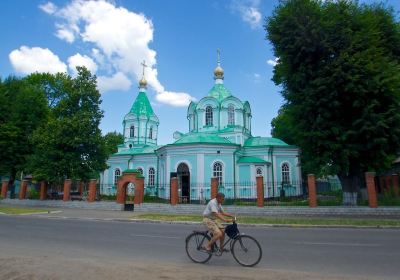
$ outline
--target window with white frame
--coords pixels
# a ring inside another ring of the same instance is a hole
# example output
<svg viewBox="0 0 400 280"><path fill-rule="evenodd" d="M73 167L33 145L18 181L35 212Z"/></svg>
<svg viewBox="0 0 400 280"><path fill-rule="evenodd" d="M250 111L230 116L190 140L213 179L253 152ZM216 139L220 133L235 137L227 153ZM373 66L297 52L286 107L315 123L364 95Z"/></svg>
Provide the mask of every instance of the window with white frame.
<svg viewBox="0 0 400 280"><path fill-rule="evenodd" d="M149 132L149 139L152 139L153 137L153 127L150 127Z"/></svg>
<svg viewBox="0 0 400 280"><path fill-rule="evenodd" d="M121 172L119 168L117 168L116 170L115 168L114 175L114 185L117 185L119 177L121 176Z"/></svg>
<svg viewBox="0 0 400 280"><path fill-rule="evenodd" d="M206 116L205 114L206 122L206 126L211 126L213 123L213 111L211 106L207 106L206 109Z"/></svg>
<svg viewBox="0 0 400 280"><path fill-rule="evenodd" d="M259 166L256 170L256 175L257 177L262 176L263 176L263 169L260 167Z"/></svg>
<svg viewBox="0 0 400 280"><path fill-rule="evenodd" d="M152 166L150 169L149 167L148 180L148 185L150 186L154 186L155 182L155 170Z"/></svg>
<svg viewBox="0 0 400 280"><path fill-rule="evenodd" d="M132 125L130 128L130 137L133 138L135 134L134 129L135 131L135 127Z"/></svg>
<svg viewBox="0 0 400 280"><path fill-rule="evenodd" d="M215 162L213 166L213 177L217 178L219 185L222 185L223 172L222 168L222 164L219 162Z"/></svg>
<svg viewBox="0 0 400 280"><path fill-rule="evenodd" d="M233 105L231 103L228 107L228 125L234 125L235 123L235 110Z"/></svg>
<svg viewBox="0 0 400 280"><path fill-rule="evenodd" d="M283 163L281 167L282 175L282 181L285 185L285 183L290 183L290 171L289 164L287 163Z"/></svg>

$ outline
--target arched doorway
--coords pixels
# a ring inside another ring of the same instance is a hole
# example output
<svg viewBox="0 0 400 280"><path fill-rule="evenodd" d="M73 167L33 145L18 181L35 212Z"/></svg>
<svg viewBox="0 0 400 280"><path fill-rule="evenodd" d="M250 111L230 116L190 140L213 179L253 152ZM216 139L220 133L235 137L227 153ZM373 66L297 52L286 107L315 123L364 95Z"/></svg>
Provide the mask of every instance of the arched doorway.
<svg viewBox="0 0 400 280"><path fill-rule="evenodd" d="M179 187L181 190L181 201L182 203L186 203L190 202L190 174L188 165L185 163L180 163L177 168L177 173L179 185Z"/></svg>

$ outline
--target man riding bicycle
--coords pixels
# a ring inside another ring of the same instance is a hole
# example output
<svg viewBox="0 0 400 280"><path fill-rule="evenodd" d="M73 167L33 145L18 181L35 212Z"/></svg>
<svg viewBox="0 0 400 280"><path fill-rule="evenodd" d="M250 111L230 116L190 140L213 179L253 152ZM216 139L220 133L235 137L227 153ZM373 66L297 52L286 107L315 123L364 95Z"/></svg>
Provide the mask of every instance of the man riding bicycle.
<svg viewBox="0 0 400 280"><path fill-rule="evenodd" d="M225 196L223 193L217 193L216 198L210 200L205 209L203 213L203 222L210 232L211 231L213 234L212 239L208 243L204 249L211 253L213 244L219 239L220 241L220 249L223 253L229 251L223 247L224 245L225 231L224 227L219 220L221 220L225 222L229 222L233 221L234 216L224 211L221 204L224 202ZM229 217L233 219L224 218Z"/></svg>

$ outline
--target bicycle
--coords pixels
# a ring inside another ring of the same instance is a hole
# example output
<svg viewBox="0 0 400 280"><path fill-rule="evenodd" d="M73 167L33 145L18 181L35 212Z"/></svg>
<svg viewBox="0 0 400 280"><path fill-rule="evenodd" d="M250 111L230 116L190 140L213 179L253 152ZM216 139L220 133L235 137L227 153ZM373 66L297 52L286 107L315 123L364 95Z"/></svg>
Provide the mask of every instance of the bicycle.
<svg viewBox="0 0 400 280"><path fill-rule="evenodd" d="M253 267L260 262L262 255L262 250L258 241L252 236L240 233L238 229L237 229L235 234L231 235L224 244L223 249L229 243L230 252L235 260L241 265L247 267ZM204 249L209 241L212 237L212 233L208 230L204 231L199 231L195 230L186 237L185 244L186 253L191 260L196 263L205 263L209 261L213 255L216 256L221 256L223 252L217 244L218 241L214 243L210 254ZM235 216L233 223L237 225Z"/></svg>

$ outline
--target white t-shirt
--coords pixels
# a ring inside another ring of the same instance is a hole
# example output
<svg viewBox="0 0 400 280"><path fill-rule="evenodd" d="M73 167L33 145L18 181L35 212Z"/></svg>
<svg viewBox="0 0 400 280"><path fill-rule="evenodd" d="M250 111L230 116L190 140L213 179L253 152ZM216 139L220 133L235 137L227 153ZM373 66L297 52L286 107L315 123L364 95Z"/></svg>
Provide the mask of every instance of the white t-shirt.
<svg viewBox="0 0 400 280"><path fill-rule="evenodd" d="M215 213L222 213L223 211L223 207L222 209L221 203L220 205L215 197L214 199L210 200L205 209L203 213L203 217L206 217L211 219L215 219L215 216L212 214Z"/></svg>

